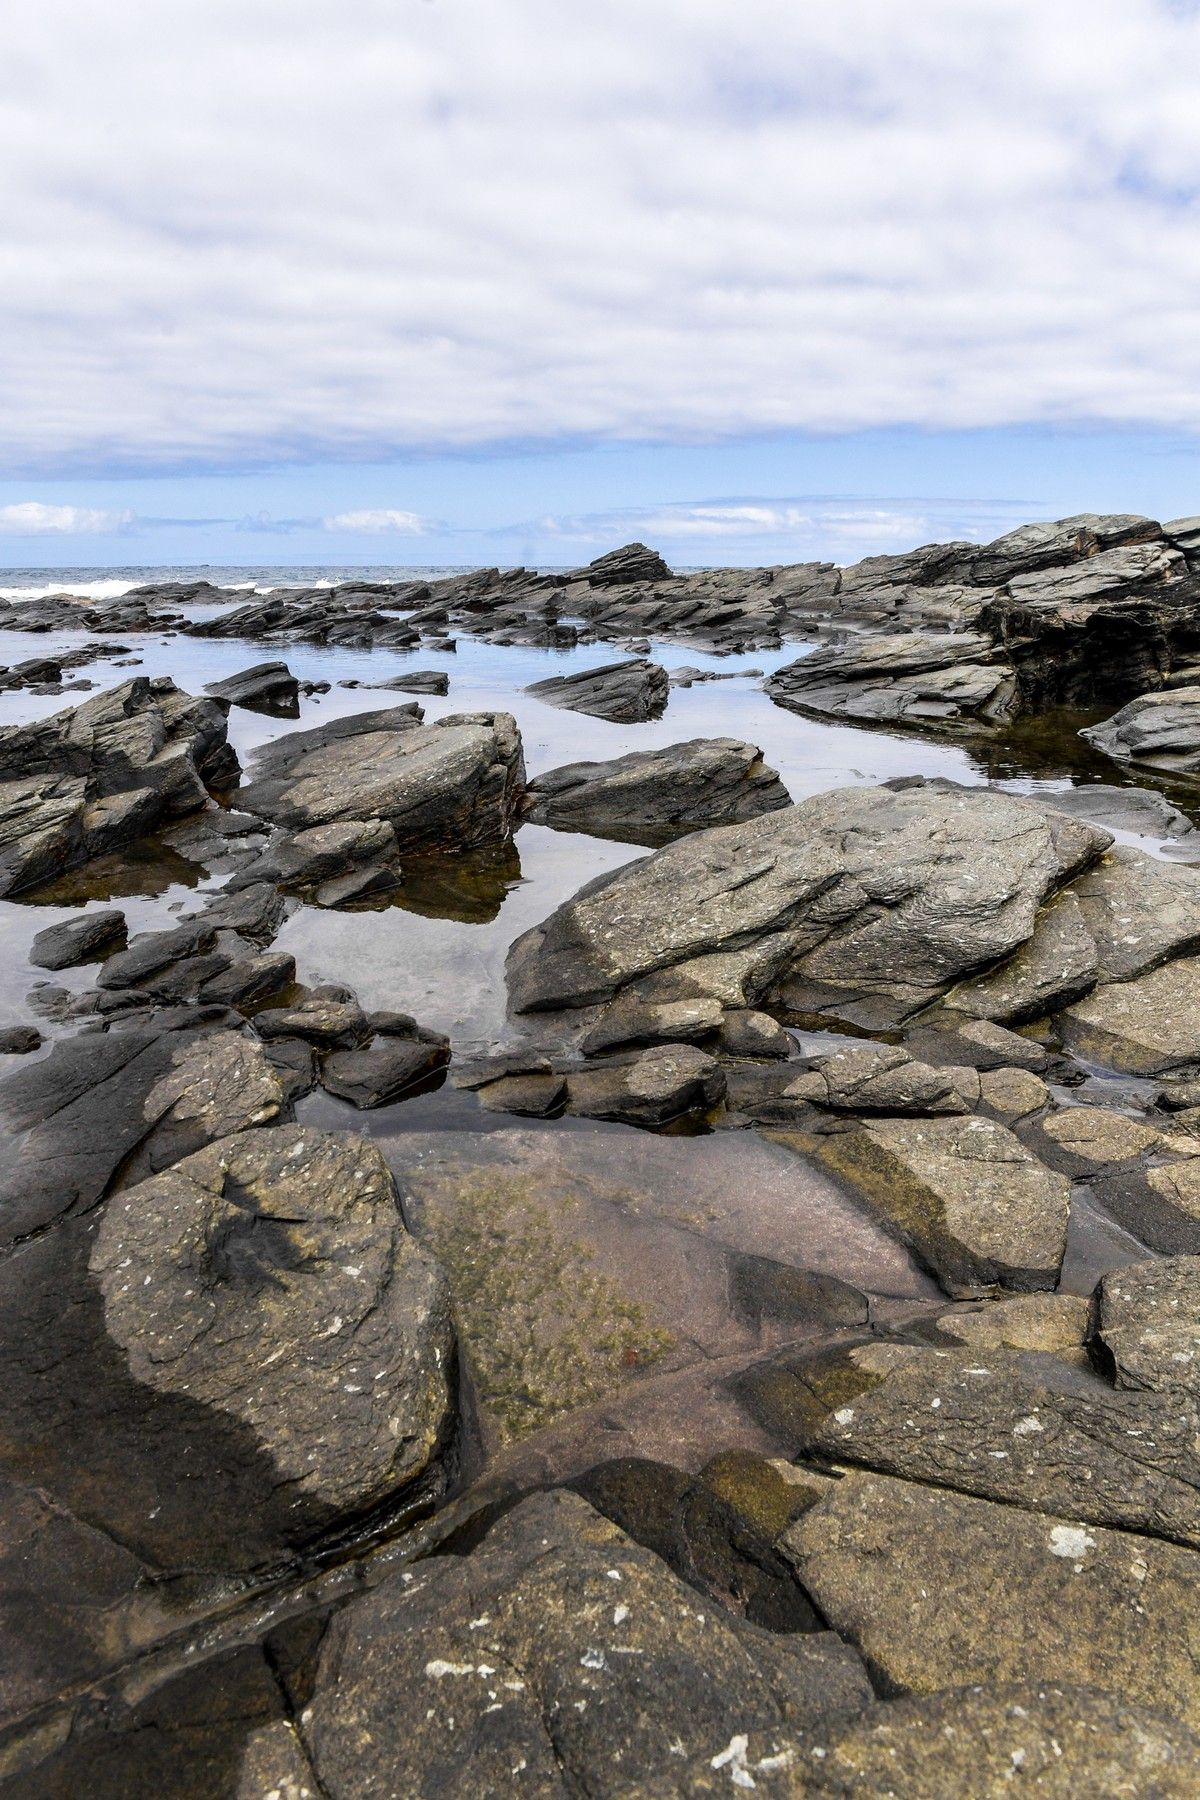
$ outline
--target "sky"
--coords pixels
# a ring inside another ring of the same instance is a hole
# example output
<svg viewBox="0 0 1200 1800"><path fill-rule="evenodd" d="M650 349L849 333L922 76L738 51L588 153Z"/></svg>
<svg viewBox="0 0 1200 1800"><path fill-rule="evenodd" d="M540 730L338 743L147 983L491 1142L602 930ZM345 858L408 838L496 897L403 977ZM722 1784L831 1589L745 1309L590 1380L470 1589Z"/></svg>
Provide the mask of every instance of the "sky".
<svg viewBox="0 0 1200 1800"><path fill-rule="evenodd" d="M1200 7L1187 0L652 0L171 0L13 0L0 61L0 565L579 563L631 537L654 543L675 564L840 560L951 536L985 540L1027 519L1090 510L1200 514Z"/></svg>

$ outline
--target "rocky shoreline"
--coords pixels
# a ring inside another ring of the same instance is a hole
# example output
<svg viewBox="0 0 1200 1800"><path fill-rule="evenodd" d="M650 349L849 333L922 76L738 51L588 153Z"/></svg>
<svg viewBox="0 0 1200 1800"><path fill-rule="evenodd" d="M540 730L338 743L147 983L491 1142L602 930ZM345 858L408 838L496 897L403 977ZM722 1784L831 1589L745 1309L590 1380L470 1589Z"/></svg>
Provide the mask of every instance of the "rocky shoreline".
<svg viewBox="0 0 1200 1800"><path fill-rule="evenodd" d="M639 544L564 577L519 571L237 597L202 583L3 604L2 631L99 636L7 667L0 689L69 697L141 634L179 649L178 678L134 673L50 715L0 727L0 892L11 912L153 852L206 870L206 885L147 931L115 899L67 909L29 941L24 1012L0 1023L0 1314L8 1379L0 1390L0 1791L18 1796L275 1800L522 1794L649 1800L741 1792L836 1796L1194 1796L1200 1773L1200 852L1187 805L1200 763L1200 522L1090 516L859 564L676 574ZM639 747L636 735L721 669L663 667L666 642L710 656L796 649L764 678L762 704L807 719L982 746L1051 716L1109 770L1107 781L1026 792L909 774L797 800L757 743L726 732ZM486 1045L372 1001L362 984L305 980L289 930L300 916L340 916L365 942L386 908L491 922L522 830L631 849L506 942L506 1031ZM611 644L621 658L524 684L528 702L633 732L623 753L527 771L527 734L509 710L463 711L443 666L366 679L371 708L315 721L322 688L277 659L288 644L445 653L459 639L538 652ZM187 691L188 646L245 641L245 667ZM248 709L270 732L239 756L230 723Z"/></svg>

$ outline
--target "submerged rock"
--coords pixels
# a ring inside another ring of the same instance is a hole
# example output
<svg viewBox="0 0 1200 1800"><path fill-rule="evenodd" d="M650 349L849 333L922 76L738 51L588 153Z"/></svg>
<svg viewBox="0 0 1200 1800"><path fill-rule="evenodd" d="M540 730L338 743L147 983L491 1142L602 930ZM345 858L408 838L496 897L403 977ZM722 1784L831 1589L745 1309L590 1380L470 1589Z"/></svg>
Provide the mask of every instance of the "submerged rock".
<svg viewBox="0 0 1200 1800"><path fill-rule="evenodd" d="M697 739L658 750L633 753L604 762L571 764L536 777L528 786L527 816L533 823L652 845L698 828L736 822L779 810L791 804L787 792L775 771L765 766L760 749L733 739Z"/></svg>
<svg viewBox="0 0 1200 1800"><path fill-rule="evenodd" d="M571 709L616 722L641 722L661 716L669 697L669 683L666 671L659 665L645 659L635 659L565 676L549 678L529 685L525 691L547 704Z"/></svg>

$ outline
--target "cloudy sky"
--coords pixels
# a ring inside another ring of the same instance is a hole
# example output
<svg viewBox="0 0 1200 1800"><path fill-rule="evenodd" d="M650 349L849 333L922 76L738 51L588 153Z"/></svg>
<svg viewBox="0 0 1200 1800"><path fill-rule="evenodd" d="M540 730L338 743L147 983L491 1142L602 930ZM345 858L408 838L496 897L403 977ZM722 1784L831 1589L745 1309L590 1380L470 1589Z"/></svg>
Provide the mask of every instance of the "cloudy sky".
<svg viewBox="0 0 1200 1800"><path fill-rule="evenodd" d="M682 563L855 555L944 536L992 536L1021 519L1089 508L1200 513L1200 7L1184 0L636 0L170 0L15 0L0 62L0 564L575 562L635 535Z"/></svg>

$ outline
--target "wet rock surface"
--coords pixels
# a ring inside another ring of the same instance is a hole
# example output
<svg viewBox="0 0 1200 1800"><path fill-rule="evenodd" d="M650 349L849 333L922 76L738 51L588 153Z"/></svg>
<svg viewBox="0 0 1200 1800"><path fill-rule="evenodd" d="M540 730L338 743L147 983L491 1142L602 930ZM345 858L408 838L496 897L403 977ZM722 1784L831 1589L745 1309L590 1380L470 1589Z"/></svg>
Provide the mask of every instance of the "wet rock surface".
<svg viewBox="0 0 1200 1800"><path fill-rule="evenodd" d="M571 572L496 571L237 594L185 581L97 603L65 595L0 606L0 630L72 634L5 657L8 849L0 975L10 982L0 1075L0 1780L11 1793L180 1800L400 1793L793 1794L1192 1793L1197 1766L1199 1063L1191 1000L1200 924L1186 753L1150 741L1200 674L1196 522L1086 516L859 564L675 573L640 544ZM115 657L161 668L168 642L197 677L138 679L39 721L77 667L104 684ZM1125 779L1099 739L1125 718L1148 720L1133 756ZM432 696L363 713L364 688ZM528 785L509 692L540 770ZM508 1022L496 1002L508 946Z"/></svg>

